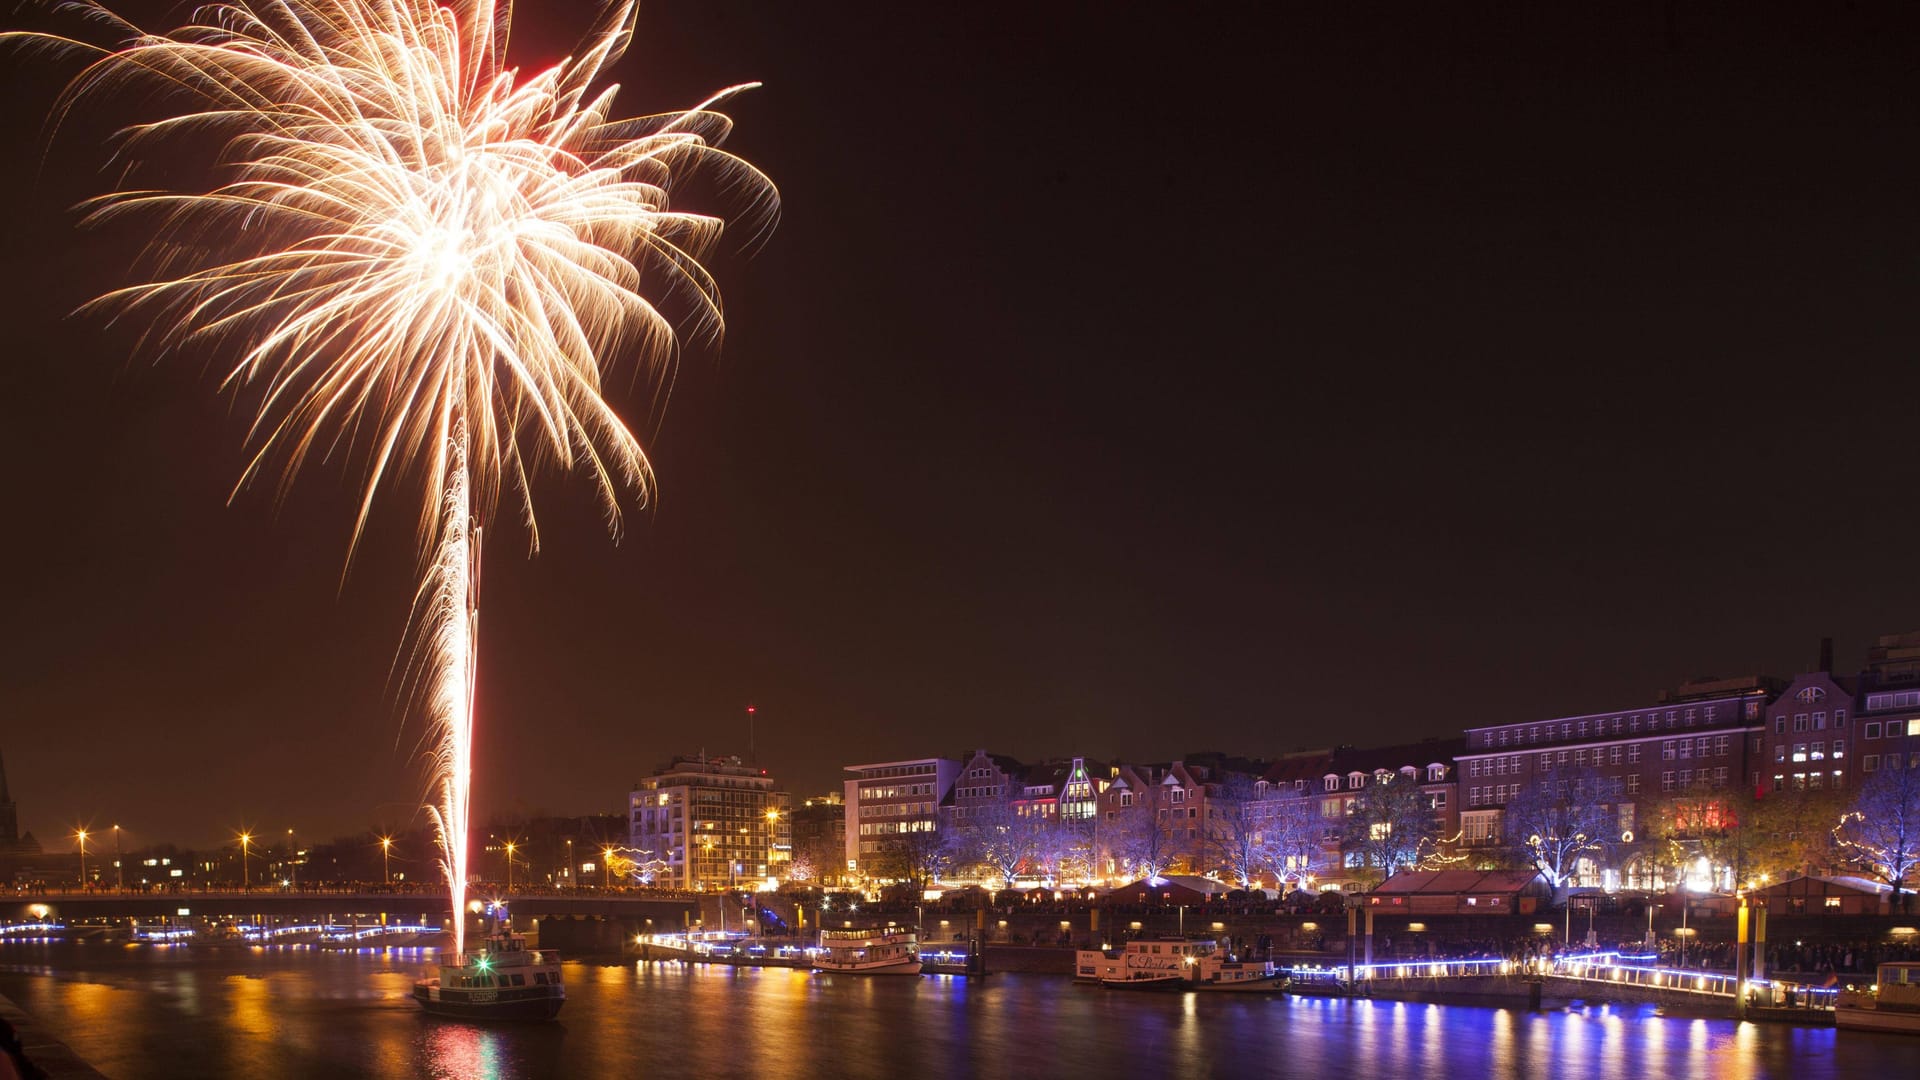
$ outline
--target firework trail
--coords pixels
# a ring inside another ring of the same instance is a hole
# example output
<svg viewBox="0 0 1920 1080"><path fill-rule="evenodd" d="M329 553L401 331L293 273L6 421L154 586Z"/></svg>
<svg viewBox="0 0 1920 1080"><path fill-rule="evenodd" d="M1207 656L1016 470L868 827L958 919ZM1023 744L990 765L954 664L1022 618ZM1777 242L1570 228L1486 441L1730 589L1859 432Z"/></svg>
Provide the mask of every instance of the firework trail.
<svg viewBox="0 0 1920 1080"><path fill-rule="evenodd" d="M435 776L432 806L452 895L457 951L462 951L474 711L480 537L505 487L538 549L529 477L543 461L591 475L617 538L623 497L644 506L653 482L643 449L602 396L603 357L630 356L664 379L678 342L663 301L690 312L690 333L718 336L722 323L718 292L701 259L722 230L721 218L669 209L669 183L695 165L712 166L752 220L770 225L778 196L762 173L718 148L731 123L713 107L743 86L676 114L614 119L614 88L594 85L632 39L635 3L610 3L573 58L526 77L504 60L512 7L483 0L257 0L205 6L169 35L148 34L93 3L59 5L116 41L107 47L49 34L7 34L10 43L85 55L88 65L57 102L53 124L100 95L138 90L164 117L124 128L115 149L122 164L200 154L207 181L193 190L146 190L129 182L84 204L90 224L141 214L153 237L136 282L89 305L152 320L142 345L162 352L212 350L236 356L222 384L258 395L242 488L273 470L282 494L310 456L346 454L365 463L365 488L347 550L359 542L378 489L396 475L421 479L419 536L424 576L415 601L409 681L431 724Z"/></svg>

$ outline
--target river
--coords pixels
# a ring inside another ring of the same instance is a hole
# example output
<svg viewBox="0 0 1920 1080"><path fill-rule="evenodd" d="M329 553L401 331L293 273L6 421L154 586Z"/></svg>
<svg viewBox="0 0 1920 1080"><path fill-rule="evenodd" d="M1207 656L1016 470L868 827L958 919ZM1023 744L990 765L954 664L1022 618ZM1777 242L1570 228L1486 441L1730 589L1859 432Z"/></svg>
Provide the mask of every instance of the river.
<svg viewBox="0 0 1920 1080"><path fill-rule="evenodd" d="M427 956L418 952L13 943L0 946L0 992L99 1070L117 1079L229 1077L296 1078L841 1077L1337 1077L1723 1078L1870 1078L1920 1075L1920 1038L1658 1015L1652 1008L1600 1006L1534 1014L1516 1010L1256 995L1130 994L1074 985L1063 977L1006 974L975 980L948 977L856 977L659 963L567 963L569 1001L557 1023L485 1026L426 1018L407 995Z"/></svg>

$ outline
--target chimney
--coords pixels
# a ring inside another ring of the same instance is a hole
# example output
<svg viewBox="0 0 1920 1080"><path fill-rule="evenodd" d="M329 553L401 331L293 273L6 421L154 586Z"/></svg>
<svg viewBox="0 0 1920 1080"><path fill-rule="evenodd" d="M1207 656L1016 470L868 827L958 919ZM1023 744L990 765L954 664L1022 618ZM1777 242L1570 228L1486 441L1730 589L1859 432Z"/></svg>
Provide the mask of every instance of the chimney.
<svg viewBox="0 0 1920 1080"><path fill-rule="evenodd" d="M1820 654L1818 671L1830 674L1833 670L1833 639L1829 637L1822 637L1820 645Z"/></svg>

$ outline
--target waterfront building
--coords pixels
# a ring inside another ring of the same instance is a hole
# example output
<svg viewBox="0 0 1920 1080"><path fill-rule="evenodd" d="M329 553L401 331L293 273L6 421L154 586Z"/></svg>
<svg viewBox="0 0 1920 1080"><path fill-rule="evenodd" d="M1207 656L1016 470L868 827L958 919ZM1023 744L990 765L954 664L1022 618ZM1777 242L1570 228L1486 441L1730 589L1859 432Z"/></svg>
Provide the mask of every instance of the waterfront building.
<svg viewBox="0 0 1920 1080"><path fill-rule="evenodd" d="M1862 675L1853 757L1861 774L1891 767L1920 768L1920 632L1881 636L1869 651L1867 671Z"/></svg>
<svg viewBox="0 0 1920 1080"><path fill-rule="evenodd" d="M1659 804L1683 793L1733 792L1756 780L1766 711L1780 685L1773 679L1751 676L1690 682L1644 706L1468 729L1458 761L1461 843L1467 850L1500 848L1502 807L1535 784L1595 784L1591 797L1608 816L1610 826L1600 849L1581 861L1571 884L1583 886L1622 885L1632 888L1667 888L1672 869L1664 844L1653 844L1648 837Z"/></svg>
<svg viewBox="0 0 1920 1080"><path fill-rule="evenodd" d="M1460 834L1460 813L1456 776L1456 760L1466 745L1462 739L1428 739L1415 743L1373 748L1339 747L1327 754L1319 782L1320 814L1325 827L1327 866L1343 868L1344 888L1358 888L1365 884L1355 872L1362 870L1360 855L1346 844L1346 821L1370 786L1399 775L1418 783L1423 806L1431 819L1431 833L1451 849Z"/></svg>
<svg viewBox="0 0 1920 1080"><path fill-rule="evenodd" d="M907 848L925 849L944 838L942 827L942 805L948 802L962 771L961 761L931 756L926 758L844 766L850 777L843 782L846 825L844 852L848 869L872 876L891 872L888 864Z"/></svg>
<svg viewBox="0 0 1920 1080"><path fill-rule="evenodd" d="M808 797L794 804L789 815L794 878L826 885L839 884L845 874L846 822L844 796L837 791L821 795Z"/></svg>
<svg viewBox="0 0 1920 1080"><path fill-rule="evenodd" d="M746 765L737 757L711 757L703 755L677 758L640 782L629 798L629 843L631 857L660 863L653 882L689 889L746 888L757 886L773 875L791 850L777 851L779 827L788 814L787 800L765 769Z"/></svg>
<svg viewBox="0 0 1920 1080"><path fill-rule="evenodd" d="M1127 874L1163 875L1177 870L1198 872L1212 868L1212 833L1208 803L1210 780L1216 794L1219 787L1208 767L1177 760L1166 764L1119 764L1110 783L1096 797L1099 812L1093 838L1100 876Z"/></svg>

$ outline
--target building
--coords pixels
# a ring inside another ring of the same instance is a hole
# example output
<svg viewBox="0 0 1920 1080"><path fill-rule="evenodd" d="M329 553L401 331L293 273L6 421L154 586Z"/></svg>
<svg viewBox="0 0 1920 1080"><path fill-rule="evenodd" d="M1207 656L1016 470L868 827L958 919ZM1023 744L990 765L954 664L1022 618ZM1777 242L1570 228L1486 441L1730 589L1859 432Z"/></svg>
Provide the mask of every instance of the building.
<svg viewBox="0 0 1920 1080"><path fill-rule="evenodd" d="M1661 801L1683 792L1735 791L1757 781L1765 714L1779 684L1774 680L1755 676L1697 681L1660 695L1653 705L1468 729L1465 749L1457 756L1462 844L1468 849L1497 847L1501 842L1501 807L1535 784L1563 784L1595 777L1598 800L1611 816L1612 826L1601 850L1582 864L1573 884L1591 887L1613 882L1633 888L1665 888L1668 867L1646 835Z"/></svg>
<svg viewBox="0 0 1920 1080"><path fill-rule="evenodd" d="M789 820L786 797L765 770L743 764L739 758L698 756L677 758L639 783L630 798L629 856L658 864L653 883L695 889L755 887L777 873L791 853L790 839L780 851L781 823Z"/></svg>
<svg viewBox="0 0 1920 1080"><path fill-rule="evenodd" d="M845 766L851 777L843 782L846 828L844 851L848 870L871 875L890 873L887 862L911 840L915 847L934 840L942 833L942 806L950 800L963 768L959 761L935 757Z"/></svg>
<svg viewBox="0 0 1920 1080"><path fill-rule="evenodd" d="M829 885L838 884L845 872L846 822L844 797L838 792L809 797L793 805L789 816L793 863L792 878Z"/></svg>
<svg viewBox="0 0 1920 1080"><path fill-rule="evenodd" d="M1920 632L1882 636L1869 651L1867 671L1862 674L1857 712L1858 732L1854 742L1854 755L1861 776L1889 767L1920 768Z"/></svg>
<svg viewBox="0 0 1920 1080"><path fill-rule="evenodd" d="M1361 869L1358 853L1346 847L1346 820L1371 785L1384 782L1396 774L1418 782L1423 805L1432 819L1432 833L1450 846L1460 834L1460 812L1455 763L1465 744L1461 739L1430 739L1415 743L1376 748L1338 747L1325 756L1324 771L1318 779L1321 818L1326 827L1323 834L1327 847L1327 866L1344 868L1348 887L1355 887L1354 872Z"/></svg>
<svg viewBox="0 0 1920 1080"><path fill-rule="evenodd" d="M31 833L21 835L18 830L17 806L11 797L7 781L3 752L0 752L0 856L35 856L41 854L41 846Z"/></svg>

